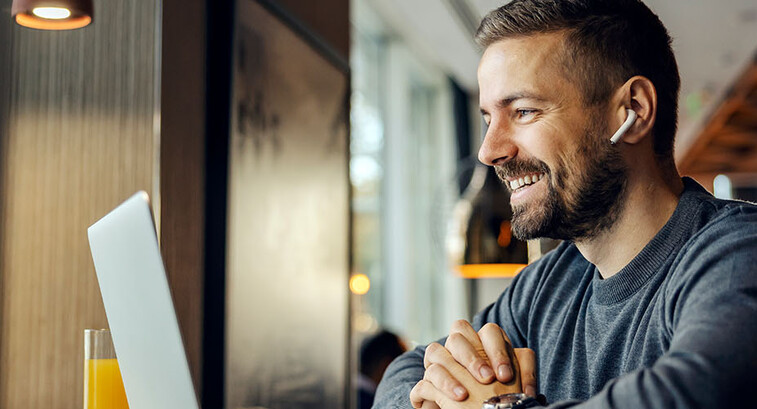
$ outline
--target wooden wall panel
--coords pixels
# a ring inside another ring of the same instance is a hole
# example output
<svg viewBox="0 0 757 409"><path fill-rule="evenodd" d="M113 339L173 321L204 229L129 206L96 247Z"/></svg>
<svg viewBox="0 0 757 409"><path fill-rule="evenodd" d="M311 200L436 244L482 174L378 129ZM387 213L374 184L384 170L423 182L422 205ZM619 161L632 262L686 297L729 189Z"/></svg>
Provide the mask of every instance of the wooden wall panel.
<svg viewBox="0 0 757 409"><path fill-rule="evenodd" d="M3 117L1 170L2 182L2 247L0 251L0 303L0 408L77 408L82 407L83 329L107 326L87 241L86 228L137 189L154 190L155 141L154 136L155 91L156 1L109 0L97 3L95 22L91 27L68 32L44 32L13 26L7 14L3 16L0 42L10 45L9 59L1 64L0 81L8 92L1 94L7 116Z"/></svg>
<svg viewBox="0 0 757 409"><path fill-rule="evenodd" d="M203 311L204 238L205 104L205 0L163 0L160 116L161 120L160 153L161 247L169 281L174 293L174 301L193 379L196 387L201 392Z"/></svg>

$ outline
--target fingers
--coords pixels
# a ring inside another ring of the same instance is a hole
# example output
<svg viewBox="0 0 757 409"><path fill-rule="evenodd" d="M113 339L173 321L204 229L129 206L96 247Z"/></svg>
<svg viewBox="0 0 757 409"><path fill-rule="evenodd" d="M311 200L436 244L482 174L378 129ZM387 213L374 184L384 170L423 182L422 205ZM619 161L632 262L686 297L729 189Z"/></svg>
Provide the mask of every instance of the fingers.
<svg viewBox="0 0 757 409"><path fill-rule="evenodd" d="M429 381L424 379L418 382L412 389L410 393L410 398L413 408L429 409L435 406L430 405L426 402L434 402L437 406L448 400L440 390L439 390Z"/></svg>
<svg viewBox="0 0 757 409"><path fill-rule="evenodd" d="M450 333L459 333L463 335L468 339L476 346L480 347L481 343L479 339L476 331L468 321L460 319L454 322L451 328Z"/></svg>
<svg viewBox="0 0 757 409"><path fill-rule="evenodd" d="M524 348L519 348L514 350L514 352L519 364L521 381L524 393L532 397L536 397L537 386L536 369L536 357L535 353L532 349Z"/></svg>
<svg viewBox="0 0 757 409"><path fill-rule="evenodd" d="M468 397L468 393L464 386L453 377L446 368L438 364L433 364L427 368L424 375L424 379L430 381L436 388L440 390L448 397L457 401L463 401Z"/></svg>
<svg viewBox="0 0 757 409"><path fill-rule="evenodd" d="M447 339L445 346L449 351L456 361L466 368L479 382L486 384L490 383L495 379L495 375L487 357L487 354L479 338L479 336L468 322L463 320L459 320L453 325L451 333Z"/></svg>
<svg viewBox="0 0 757 409"><path fill-rule="evenodd" d="M444 347L437 343L430 344L426 349L424 359L425 374L424 381L434 387L432 389L419 383L415 396L414 407L421 408L425 401L432 400L442 407L446 406L439 401L446 398L445 402L455 404L479 393L478 386L495 385L506 392L522 392L535 397L537 392L536 361L535 351L525 348L513 349L512 344L504 330L495 324L491 323L484 325L477 333L467 321L461 321L455 323ZM420 399L422 390L426 398Z"/></svg>
<svg viewBox="0 0 757 409"><path fill-rule="evenodd" d="M470 376L466 371L454 358L446 348L437 343L427 345L424 357L424 365L426 368L424 375L424 379L432 383L437 389L442 391L449 398L453 400L460 401L465 400L468 396L468 391L462 381L468 379L472 380Z"/></svg>
<svg viewBox="0 0 757 409"><path fill-rule="evenodd" d="M435 402L429 401L424 401L422 406L421 409L441 409Z"/></svg>
<svg viewBox="0 0 757 409"><path fill-rule="evenodd" d="M514 376L513 366L513 362L511 361L512 347L509 339L503 330L498 325L491 323L487 323L479 330L478 334L492 367L495 368L496 377L498 381L505 383L512 381Z"/></svg>

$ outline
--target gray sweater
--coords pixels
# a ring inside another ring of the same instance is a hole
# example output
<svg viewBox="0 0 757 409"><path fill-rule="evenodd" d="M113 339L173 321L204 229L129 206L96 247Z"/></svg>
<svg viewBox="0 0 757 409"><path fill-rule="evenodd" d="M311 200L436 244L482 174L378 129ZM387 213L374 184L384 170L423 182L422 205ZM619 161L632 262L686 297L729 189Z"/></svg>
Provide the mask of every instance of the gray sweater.
<svg viewBox="0 0 757 409"><path fill-rule="evenodd" d="M633 260L612 278L602 279L595 266L588 262L573 244L565 243L520 273L494 304L477 314L472 325L477 329L489 321L502 326L516 346L535 349L538 363L538 388L556 408L757 408L757 206L748 203L715 199L693 180L684 178L685 190L671 219ZM396 359L387 371L378 389L374 408L410 408L409 391L423 376L423 346Z"/></svg>

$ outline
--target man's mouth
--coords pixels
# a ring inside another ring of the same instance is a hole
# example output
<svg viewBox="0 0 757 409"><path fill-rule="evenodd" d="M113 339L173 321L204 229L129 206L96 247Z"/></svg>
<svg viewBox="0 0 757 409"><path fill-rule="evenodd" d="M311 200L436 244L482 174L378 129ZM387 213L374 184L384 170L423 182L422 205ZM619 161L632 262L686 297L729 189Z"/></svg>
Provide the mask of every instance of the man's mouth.
<svg viewBox="0 0 757 409"><path fill-rule="evenodd" d="M516 178L510 179L509 178L507 182L511 190L514 192L522 188L533 184L546 177L546 173L533 173Z"/></svg>

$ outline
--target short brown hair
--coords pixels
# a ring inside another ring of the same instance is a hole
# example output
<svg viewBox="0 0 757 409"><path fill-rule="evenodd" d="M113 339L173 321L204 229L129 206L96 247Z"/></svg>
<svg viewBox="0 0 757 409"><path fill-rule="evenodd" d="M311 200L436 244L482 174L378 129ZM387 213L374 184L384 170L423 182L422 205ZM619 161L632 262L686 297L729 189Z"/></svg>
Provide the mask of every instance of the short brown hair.
<svg viewBox="0 0 757 409"><path fill-rule="evenodd" d="M662 163L673 160L673 147L677 125L680 79L677 65L671 46L672 41L666 29L658 17L641 0L516 0L490 12L481 22L475 37L477 43L484 48L503 39L552 32L566 31L566 47L563 58L567 75L582 85L585 105L593 105L606 102L616 88L635 75L641 75L651 80L658 93L657 117L653 132L655 154Z"/></svg>

